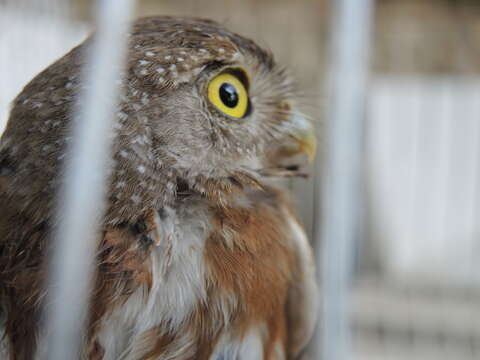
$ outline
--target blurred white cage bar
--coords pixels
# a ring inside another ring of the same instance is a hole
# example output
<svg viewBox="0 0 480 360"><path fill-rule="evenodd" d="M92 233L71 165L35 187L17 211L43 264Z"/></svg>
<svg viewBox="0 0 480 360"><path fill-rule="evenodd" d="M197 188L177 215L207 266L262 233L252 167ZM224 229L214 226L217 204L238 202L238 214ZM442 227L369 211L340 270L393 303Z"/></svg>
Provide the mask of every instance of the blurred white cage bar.
<svg viewBox="0 0 480 360"><path fill-rule="evenodd" d="M337 340L351 331L351 347L341 356L361 360L472 360L480 358L480 281L477 269L480 259L480 155L480 80L476 45L480 40L480 4L474 1L420 0L376 0L374 55L371 80L368 84L364 129L365 141L360 168L364 175L364 186L357 195L364 198L364 206L360 209L361 221L354 246L354 258L343 266L352 269L351 292L346 292L345 304L351 304L350 313L335 317L332 321L351 321ZM240 2L232 0L139 0L138 14L182 14L213 18L271 48L281 61L293 68L300 81L302 93L315 93L309 114L332 114L325 99L324 58L326 38L335 38L333 10L336 0L247 0ZM7 104L35 74L79 42L91 27L85 20L93 1L74 2L57 0L0 0L0 132L6 120ZM309 233L320 225L312 216L312 180L293 182L300 213ZM326 128L319 126L320 139L326 136ZM323 179L322 168L317 168L316 179ZM327 252L318 258L336 256ZM340 304L337 310L343 311L347 306ZM316 358L310 352L306 358ZM344 272L343 281L349 277Z"/></svg>
<svg viewBox="0 0 480 360"><path fill-rule="evenodd" d="M98 237L105 207L106 190L109 164L111 163L110 146L113 121L119 99L119 81L123 72L124 60L127 45L125 40L134 0L99 0L97 8L97 29L93 44L87 56L87 65L83 72L85 84L76 107L72 129L76 134L67 155L69 159L66 166L64 186L59 195L58 226L55 236L55 245L49 277L49 294L47 314L47 327L45 333L48 338L44 360L60 360L79 357L84 331L83 331L91 286Z"/></svg>
<svg viewBox="0 0 480 360"><path fill-rule="evenodd" d="M347 360L351 359L351 343L349 311L355 243L358 236L359 212L361 204L362 170L360 164L362 160L366 91L369 63L369 54L373 3L369 0L340 0L335 3L332 25L330 79L331 93L328 105L325 131L326 143L323 170L325 174L322 180L317 182L318 204L322 204L321 214L316 223L320 228L316 242L316 252L317 268L322 274L321 290L323 310L320 318L321 324L316 341L321 347L316 356L323 359Z"/></svg>

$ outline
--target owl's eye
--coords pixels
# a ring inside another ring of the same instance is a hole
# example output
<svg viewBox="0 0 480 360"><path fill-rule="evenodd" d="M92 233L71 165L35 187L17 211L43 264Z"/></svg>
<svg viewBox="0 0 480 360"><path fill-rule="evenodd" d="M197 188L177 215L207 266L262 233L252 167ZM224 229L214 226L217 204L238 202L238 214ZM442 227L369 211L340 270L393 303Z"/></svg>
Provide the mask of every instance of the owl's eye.
<svg viewBox="0 0 480 360"><path fill-rule="evenodd" d="M238 119L245 117L247 113L249 105L248 94L245 86L241 79L235 73L225 72L214 77L210 82L208 86L208 97L210 102L219 110L230 117Z"/></svg>

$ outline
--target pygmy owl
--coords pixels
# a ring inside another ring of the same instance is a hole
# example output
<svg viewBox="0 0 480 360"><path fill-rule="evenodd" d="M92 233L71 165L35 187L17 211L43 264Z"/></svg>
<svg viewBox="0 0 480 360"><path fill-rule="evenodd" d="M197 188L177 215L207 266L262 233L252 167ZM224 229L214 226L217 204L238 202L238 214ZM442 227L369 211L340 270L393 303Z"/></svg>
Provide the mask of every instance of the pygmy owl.
<svg viewBox="0 0 480 360"><path fill-rule="evenodd" d="M273 184L272 178L298 174L298 167L288 161L301 152L313 156L315 144L311 124L299 112L292 80L269 53L250 40L230 32L215 22L193 18L151 17L135 21L128 37L128 62L120 80L123 92L112 132L113 144L106 213L96 255L96 272L82 357L88 359L294 359L299 355L312 334L315 319L316 289L310 246L284 191ZM40 320L45 301L46 261L51 232L56 223L55 196L60 185L65 150L71 137L72 107L83 84L80 77L85 51L92 42L88 39L34 78L15 99L8 124L0 143L0 306L3 313L4 357L17 360L33 359L42 343Z"/></svg>

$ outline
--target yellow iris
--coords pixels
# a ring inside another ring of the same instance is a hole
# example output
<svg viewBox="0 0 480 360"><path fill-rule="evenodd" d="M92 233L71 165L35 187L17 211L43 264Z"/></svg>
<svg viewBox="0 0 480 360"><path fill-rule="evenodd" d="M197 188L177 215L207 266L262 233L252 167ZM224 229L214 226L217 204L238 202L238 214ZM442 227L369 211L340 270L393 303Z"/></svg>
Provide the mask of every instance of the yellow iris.
<svg viewBox="0 0 480 360"><path fill-rule="evenodd" d="M208 97L210 102L219 110L230 117L239 119L244 117L246 115L248 108L248 93L243 83L238 77L231 73L221 73L213 78L208 85Z"/></svg>

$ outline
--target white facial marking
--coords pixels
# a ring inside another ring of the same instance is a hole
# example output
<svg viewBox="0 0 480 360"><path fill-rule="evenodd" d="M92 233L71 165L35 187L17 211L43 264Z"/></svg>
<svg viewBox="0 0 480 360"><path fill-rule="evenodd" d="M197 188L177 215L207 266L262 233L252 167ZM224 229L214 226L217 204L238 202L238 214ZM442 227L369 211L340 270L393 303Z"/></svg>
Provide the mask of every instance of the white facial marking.
<svg viewBox="0 0 480 360"><path fill-rule="evenodd" d="M305 130L307 130L311 129L312 125L311 124L307 119L307 118L302 115L298 113L294 113L291 117L291 122L296 125L293 127Z"/></svg>

